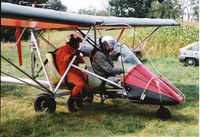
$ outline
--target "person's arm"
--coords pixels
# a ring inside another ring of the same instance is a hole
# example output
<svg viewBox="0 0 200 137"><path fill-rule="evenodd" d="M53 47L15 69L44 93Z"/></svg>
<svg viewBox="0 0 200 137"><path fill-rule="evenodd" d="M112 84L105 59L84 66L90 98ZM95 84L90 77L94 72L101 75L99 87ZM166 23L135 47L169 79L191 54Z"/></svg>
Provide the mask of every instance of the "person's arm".
<svg viewBox="0 0 200 137"><path fill-rule="evenodd" d="M72 56L70 54L66 53L64 57L64 60L65 64L69 64L70 60L70 56Z"/></svg>
<svg viewBox="0 0 200 137"><path fill-rule="evenodd" d="M123 73L122 69L118 68L116 68L112 67L106 59L106 56L97 56L96 61L95 61L101 69L109 75L112 75L119 74Z"/></svg>

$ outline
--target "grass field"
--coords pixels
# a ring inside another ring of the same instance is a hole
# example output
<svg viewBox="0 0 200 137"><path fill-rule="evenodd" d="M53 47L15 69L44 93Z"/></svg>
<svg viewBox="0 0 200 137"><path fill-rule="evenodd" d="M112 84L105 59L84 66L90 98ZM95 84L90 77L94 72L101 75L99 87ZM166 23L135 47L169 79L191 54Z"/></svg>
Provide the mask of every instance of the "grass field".
<svg viewBox="0 0 200 137"><path fill-rule="evenodd" d="M57 107L55 114L49 114L37 113L34 111L33 104L35 97L42 92L34 88L27 86L23 86L1 83L1 136L50 136L54 137L67 136L198 136L199 134L198 118L199 106L198 98L199 78L198 71L199 67L186 67L175 58L158 58L152 60L159 70L165 76L181 90L186 97L186 103L178 106L167 107L172 112L172 117L170 120L164 121L157 119L155 115L159 106L135 104L129 103L129 100L122 100L108 101L104 104L100 104L98 100L91 104L86 104L85 109L75 113L70 113L65 105L67 97L60 98L56 99ZM15 75L20 76L17 72L2 60L2 71L14 73ZM7 49L2 49L2 54L8 55ZM24 64L24 69L28 72L30 67ZM144 64L153 70L149 62ZM13 57L12 61L17 62L17 58ZM28 54L28 50L23 50L23 53Z"/></svg>
<svg viewBox="0 0 200 137"><path fill-rule="evenodd" d="M109 136L112 137L147 136L199 136L199 67L186 67L181 63L178 60L177 56L179 48L198 40L198 28L186 24L181 28L176 27L174 31L169 28L164 28L158 33L156 37L152 37L149 42L152 46L145 45L145 47L152 58L153 62L159 71L179 89L182 91L186 98L186 103L176 106L167 107L172 114L172 118L165 121L156 118L156 112L159 106L138 104L131 103L127 100L108 100L103 104L101 104L97 97L94 103L90 104L85 104L85 109L74 113L69 112L65 104L68 96L56 99L56 112L52 114L39 113L34 111L33 103L36 96L43 92L32 87L1 83L1 127L0 136L19 137L39 137L49 136L54 137L105 137ZM64 39L69 32L55 31L51 31L48 33L43 33L44 37L51 39L55 45L59 46L65 43ZM30 52L28 49L28 42L23 42L23 60L24 64L21 68L30 74ZM1 62L1 70L20 77L24 76L17 71L2 59ZM13 43L3 43L1 54L7 58L12 48ZM18 64L18 59L17 54L15 51L11 61ZM143 32L140 29L142 35L138 36L142 38L154 29L150 29ZM154 71L150 63L144 59L144 64L154 72ZM122 39L122 43L128 43L131 48L131 43L125 39ZM43 57L45 52L51 49L41 49ZM41 68L37 64L39 64L39 60L37 57L36 69ZM163 36L166 32L171 37ZM39 76L44 78L44 73ZM177 29L179 34L175 34ZM129 33L124 34L128 37ZM157 40L157 44L153 42ZM40 45L44 45L42 41Z"/></svg>

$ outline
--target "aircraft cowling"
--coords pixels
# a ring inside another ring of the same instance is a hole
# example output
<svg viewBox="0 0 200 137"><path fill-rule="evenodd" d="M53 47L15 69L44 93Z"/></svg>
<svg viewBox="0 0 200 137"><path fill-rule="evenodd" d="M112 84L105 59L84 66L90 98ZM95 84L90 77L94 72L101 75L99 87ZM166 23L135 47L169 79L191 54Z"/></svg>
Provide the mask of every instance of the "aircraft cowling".
<svg viewBox="0 0 200 137"><path fill-rule="evenodd" d="M148 104L163 105L174 105L181 104L183 101L184 103L185 98L183 94L171 84L167 82L161 78L152 73L151 71L146 68L143 64L140 64L135 67L127 74L125 78L125 82L130 89L128 92L128 98L129 98L131 102Z"/></svg>

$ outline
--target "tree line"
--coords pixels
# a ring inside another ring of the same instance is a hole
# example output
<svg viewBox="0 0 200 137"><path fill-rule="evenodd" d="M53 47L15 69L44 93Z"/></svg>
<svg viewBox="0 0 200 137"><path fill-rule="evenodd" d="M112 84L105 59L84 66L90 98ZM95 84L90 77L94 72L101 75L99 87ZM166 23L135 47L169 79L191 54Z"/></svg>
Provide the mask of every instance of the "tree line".
<svg viewBox="0 0 200 137"><path fill-rule="evenodd" d="M15 33L16 29L12 29L9 27L1 26L1 41L5 42L8 41L16 41L15 38ZM37 4L49 4L51 5L50 8L56 10L62 11L66 11L67 9L67 7L62 4L61 1L62 0L37 0ZM13 3L14 4L19 4L24 2L24 3L28 2L27 6L28 4L29 6L35 3L36 0L1 0L1 2ZM28 39L30 34L29 33L26 29L22 37L22 40L26 40Z"/></svg>
<svg viewBox="0 0 200 137"><path fill-rule="evenodd" d="M187 18L185 19L189 21L194 20L199 20L199 0L109 0L109 5L107 9L105 10L97 11L94 7L90 6L89 9L80 9L78 13L83 14L93 15L104 16L110 16L127 17L148 18L163 18L167 19L171 18L178 19L182 19ZM61 2L61 0L37 0L38 5L39 4L44 3L51 4L51 8L55 10L63 11L67 11L67 6L64 6ZM15 35L14 37L15 29L10 29L7 27L1 27L1 40L8 41L15 41ZM27 1L31 3L35 3L35 0L0 0L3 2L7 2L17 4L21 1ZM29 33L25 32L25 35L21 38L26 40L28 38L28 34Z"/></svg>

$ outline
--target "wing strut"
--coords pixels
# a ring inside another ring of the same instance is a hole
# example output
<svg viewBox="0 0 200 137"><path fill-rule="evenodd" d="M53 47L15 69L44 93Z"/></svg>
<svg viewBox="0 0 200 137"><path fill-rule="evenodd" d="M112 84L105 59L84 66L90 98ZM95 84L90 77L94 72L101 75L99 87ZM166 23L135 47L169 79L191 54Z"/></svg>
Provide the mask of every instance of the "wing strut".
<svg viewBox="0 0 200 137"><path fill-rule="evenodd" d="M55 50L57 49L54 45L47 40L45 38L35 31L35 35L36 34L45 42L49 45Z"/></svg>
<svg viewBox="0 0 200 137"><path fill-rule="evenodd" d="M46 92L50 93L52 95L54 94L47 88L39 82L33 78L28 74L17 66L13 63L11 62L3 56L1 55L0 54L1 58L2 58L6 61L13 66L18 70L20 71L32 80L43 88L44 88Z"/></svg>
<svg viewBox="0 0 200 137"><path fill-rule="evenodd" d="M139 46L135 46L137 47L135 48L131 51L134 51L146 42L154 33L158 31L161 26L158 27L151 33L141 42L137 45ZM120 64L125 61L131 54L132 53L128 54L125 58L122 58L124 59L115 66L116 68L120 66L118 65L122 65Z"/></svg>
<svg viewBox="0 0 200 137"><path fill-rule="evenodd" d="M23 30L16 43L10 55L9 54L8 60L9 60L14 52L14 51L16 48L18 44L21 39L21 38L25 31L29 23L29 20L28 20Z"/></svg>
<svg viewBox="0 0 200 137"><path fill-rule="evenodd" d="M30 86L32 86L41 90L45 91L47 90L44 90L44 89L29 83L19 78L15 77L11 75L1 71L1 73L8 76L13 78L26 84Z"/></svg>
<svg viewBox="0 0 200 137"><path fill-rule="evenodd" d="M95 47L95 43L94 40L93 40L89 37L88 36L87 41L90 45L91 44L94 48ZM77 29L83 37L87 37L86 36L81 30ZM98 47L100 46L96 44Z"/></svg>
<svg viewBox="0 0 200 137"><path fill-rule="evenodd" d="M39 50L39 45L38 47L37 41L35 37L34 32L35 31L31 30L31 36L33 39L34 44L36 48L36 50L37 52L41 63L46 77L48 83L51 91L53 91L52 84L51 86L50 78L48 76L46 68L43 62L43 60L41 54Z"/></svg>
<svg viewBox="0 0 200 137"><path fill-rule="evenodd" d="M121 31L119 36L114 46L114 49L116 48L117 44L121 38L122 34L123 34L125 29L123 28ZM114 50L113 50L110 55L112 55L114 51Z"/></svg>

